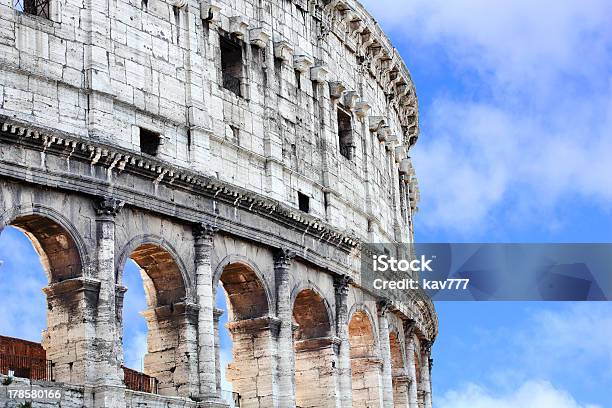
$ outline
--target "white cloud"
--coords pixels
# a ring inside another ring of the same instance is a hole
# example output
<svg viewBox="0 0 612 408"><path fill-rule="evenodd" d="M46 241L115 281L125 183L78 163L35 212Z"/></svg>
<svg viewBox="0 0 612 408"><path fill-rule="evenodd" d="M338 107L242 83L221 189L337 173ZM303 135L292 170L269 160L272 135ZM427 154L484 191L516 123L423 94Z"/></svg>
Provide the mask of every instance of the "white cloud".
<svg viewBox="0 0 612 408"><path fill-rule="evenodd" d="M556 388L548 382L544 381L531 380L524 383L519 387L511 392L499 395L483 387L473 384L468 384L460 389L450 391L436 400L436 406L440 408L553 408L597 408L597 405L584 405L577 402L570 394L563 390Z"/></svg>
<svg viewBox="0 0 612 408"><path fill-rule="evenodd" d="M399 8L397 0L367 0L365 5L373 11L397 42L406 39L405 58L410 63L431 66L434 71L439 61L448 61L453 78L449 78L448 87L436 95L431 106L422 105L421 113L425 131L413 152L422 193L421 213L418 220L426 227L465 233L495 229L495 223L539 221L543 224L559 224L554 211L578 196L608 209L612 201L612 101L612 29L608 19L612 12L612 3L604 0L574 1L528 0L495 2L484 0L414 0ZM462 78L459 92L453 90L455 77Z"/></svg>
<svg viewBox="0 0 612 408"><path fill-rule="evenodd" d="M586 381L597 379L608 381L612 381L612 348L610 344L612 337L612 307L608 302L570 303L559 311L541 310L532 315L529 329L517 336L517 348L523 351L524 364L529 367L529 371L543 374L568 371L568 375L574 375ZM593 364L598 364L601 368L596 371L592 370ZM571 372L569 372L567 362L571 362Z"/></svg>

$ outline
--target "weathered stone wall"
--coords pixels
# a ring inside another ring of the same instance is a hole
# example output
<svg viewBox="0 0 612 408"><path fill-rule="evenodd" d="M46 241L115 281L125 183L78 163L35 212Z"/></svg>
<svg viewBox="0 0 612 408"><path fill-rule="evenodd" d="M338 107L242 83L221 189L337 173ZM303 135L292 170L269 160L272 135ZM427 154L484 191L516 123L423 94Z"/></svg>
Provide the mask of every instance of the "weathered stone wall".
<svg viewBox="0 0 612 408"><path fill-rule="evenodd" d="M365 10L351 2L289 2L242 0L238 2L213 1L209 20L208 3L189 0L183 8L163 0L125 0L85 3L74 0L52 0L50 20L14 11L13 0L1 0L1 39L0 112L24 121L87 138L103 140L136 152L140 151L139 126L161 133L162 143L156 156L173 164L194 169L297 207L298 190L311 198L311 213L338 227L375 241L408 240L411 207L406 200L412 192L414 209L417 192L405 153L418 134L414 86L400 58ZM222 86L219 37L231 34L243 44L243 97L237 96ZM353 119L354 158L346 159L339 152L335 106L341 104Z"/></svg>
<svg viewBox="0 0 612 408"><path fill-rule="evenodd" d="M51 0L49 18L17 11L12 0L0 0L0 231L10 224L26 232L37 248L50 283L44 290L50 307L43 346L71 400L61 406L113 407L222 406L220 372L225 369L245 408L294 407L431 406L430 348L438 330L433 304L417 295L403 303L385 301L369 292L360 284L360 244L370 241L410 242L418 192L408 152L418 136L417 102L411 78L399 56L367 12L353 0L336 1L272 0L103 0ZM123 268L130 257L141 267L147 300L148 350L143 371L159 380L158 394L126 390L123 369ZM218 290L226 291L234 360L229 367L220 367L218 314L214 300ZM240 87L224 86L222 47L226 40L239 45L241 57L232 73ZM309 209L300 208L298 192L309 198ZM358 311L362 320L356 329L350 325ZM160 143L151 151L151 139Z"/></svg>

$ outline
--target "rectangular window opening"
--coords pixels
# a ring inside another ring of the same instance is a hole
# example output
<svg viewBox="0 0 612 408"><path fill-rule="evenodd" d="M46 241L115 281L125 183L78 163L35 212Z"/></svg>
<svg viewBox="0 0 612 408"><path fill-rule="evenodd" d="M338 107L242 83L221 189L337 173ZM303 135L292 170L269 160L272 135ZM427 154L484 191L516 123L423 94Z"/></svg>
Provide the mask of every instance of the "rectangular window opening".
<svg viewBox="0 0 612 408"><path fill-rule="evenodd" d="M298 201L299 209L304 212L309 213L310 209L310 198L306 195L300 192L298 192Z"/></svg>
<svg viewBox="0 0 612 408"><path fill-rule="evenodd" d="M159 133L140 127L140 148L141 152L155 157L158 153L161 143L161 137Z"/></svg>
<svg viewBox="0 0 612 408"><path fill-rule="evenodd" d="M340 154L349 160L353 159L354 148L353 135L352 122L352 118L350 114L339 106L337 109L338 137L339 137L339 144Z"/></svg>
<svg viewBox="0 0 612 408"><path fill-rule="evenodd" d="M50 16L50 4L51 0L14 0L13 3L15 9L26 14L34 15L43 17L49 20Z"/></svg>
<svg viewBox="0 0 612 408"><path fill-rule="evenodd" d="M242 96L241 87L241 80L243 68L242 53L242 47L240 43L231 39L224 37L220 38L221 59L222 73L223 87L234 93L238 96Z"/></svg>

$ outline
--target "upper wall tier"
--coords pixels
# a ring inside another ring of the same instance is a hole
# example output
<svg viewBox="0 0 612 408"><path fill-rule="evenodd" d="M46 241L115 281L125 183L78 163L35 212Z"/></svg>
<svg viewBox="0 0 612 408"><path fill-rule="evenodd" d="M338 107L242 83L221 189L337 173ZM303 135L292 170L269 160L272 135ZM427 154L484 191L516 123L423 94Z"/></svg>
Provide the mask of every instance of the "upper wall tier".
<svg viewBox="0 0 612 408"><path fill-rule="evenodd" d="M0 113L22 123L120 147L139 157L161 160L267 196L328 223L332 227L366 241L410 241L419 195L416 179L408 153L419 136L418 106L414 84L400 56L368 12L356 1L254 0L113 0L103 1L53 0L36 10L21 10L15 0L0 0Z"/></svg>

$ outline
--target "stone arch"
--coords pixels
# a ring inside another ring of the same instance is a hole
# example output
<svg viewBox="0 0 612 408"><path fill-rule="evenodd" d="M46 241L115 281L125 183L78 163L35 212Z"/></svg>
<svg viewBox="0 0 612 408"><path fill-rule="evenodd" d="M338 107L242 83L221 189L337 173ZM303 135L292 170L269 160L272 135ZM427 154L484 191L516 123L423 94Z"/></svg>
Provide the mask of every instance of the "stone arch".
<svg viewBox="0 0 612 408"><path fill-rule="evenodd" d="M311 283L297 285L292 292L291 299L291 307L294 323L298 326L294 335L297 340L303 340L327 337L332 336L334 324L334 319L330 305L326 298L322 295L322 291L315 285Z"/></svg>
<svg viewBox="0 0 612 408"><path fill-rule="evenodd" d="M330 300L324 295L324 291L319 288L321 287L310 281L306 282L301 282L294 286L291 292L291 310L294 311L296 303L300 294L305 291L312 294L314 298L320 299L320 310L322 319L326 319L329 325L329 330L328 337L335 333L335 315ZM326 312L323 314L323 310ZM294 323L300 323L294 321Z"/></svg>
<svg viewBox="0 0 612 408"><path fill-rule="evenodd" d="M176 250L168 241L156 235L148 234L133 237L123 246L117 258L116 280L121 283L128 258L133 260L139 268L147 303L147 310L140 313L145 318L147 329L147 351L144 357L144 374L156 378L158 386L158 392L163 395L180 396L187 396L193 393L192 385L195 375L192 369L197 363L197 354L191 351L196 328L197 316L193 307L191 284L187 270ZM123 328L122 301L118 303L119 325Z"/></svg>
<svg viewBox="0 0 612 408"><path fill-rule="evenodd" d="M87 345L82 341L88 315L94 307L92 300L97 297L98 285L80 278L89 274L90 261L83 238L71 221L58 211L41 204L26 203L8 209L0 214L0 233L8 226L14 227L20 231L29 239L38 255L46 275L48 285L42 289L46 296L47 306L46 328L43 332L40 346L30 346L31 350L37 349L37 357L51 361L54 381L77 383L84 381L86 371ZM43 375L43 379L47 379L50 372ZM46 370L46 363L40 368Z"/></svg>
<svg viewBox="0 0 612 408"><path fill-rule="evenodd" d="M292 294L292 318L295 326L294 335L295 369L295 386L296 406L310 407L312 408L336 406L338 373L337 371L338 363L335 349L339 344L332 329L333 321L329 304L314 284L297 285Z"/></svg>
<svg viewBox="0 0 612 408"><path fill-rule="evenodd" d="M174 247L166 240L159 236L151 234L144 234L132 238L124 245L117 258L116 281L121 283L126 261L130 258L144 271L143 278L149 307L155 307L185 301L193 301L193 289L191 280L183 261Z"/></svg>
<svg viewBox="0 0 612 408"><path fill-rule="evenodd" d="M273 368L276 357L275 342L276 329L270 316L271 294L261 271L255 263L245 256L231 254L224 257L216 266L213 276L214 293L220 285L224 293L228 312L228 321L226 325L231 339L233 361L227 365L226 378L231 382L233 391L239 394L242 407L265 407L273 405L271 389L260 385L273 383L275 374ZM219 321L222 314L218 309L215 315L215 343L219 344L220 335ZM217 346L217 389L221 390L220 375L225 368L220 366L220 350ZM255 371L252 367L259 367Z"/></svg>
<svg viewBox="0 0 612 408"><path fill-rule="evenodd" d="M352 385L352 406L355 408L363 408L375 406L382 406L381 395L381 363L379 349L378 337L375 322L369 309L363 304L356 304L352 307L349 317L348 332L350 347Z"/></svg>
<svg viewBox="0 0 612 408"><path fill-rule="evenodd" d="M257 265L248 258L240 255L231 254L226 256L218 263L213 275L213 290L216 292L219 283L222 283L228 302L228 306L231 306L231 313L230 320L237 321L259 317L269 316L273 298L270 289L263 275Z"/></svg>
<svg viewBox="0 0 612 408"><path fill-rule="evenodd" d="M349 328L349 341L351 345L351 358L373 358L379 356L379 344L376 324L372 314L368 307L364 303L353 304L348 316Z"/></svg>
<svg viewBox="0 0 612 408"><path fill-rule="evenodd" d="M6 226L12 226L20 230L29 238L40 258L50 284L81 276L85 276L89 274L90 259L84 241L72 222L61 213L51 208L41 204L27 203L8 209L0 215L0 234Z"/></svg>

